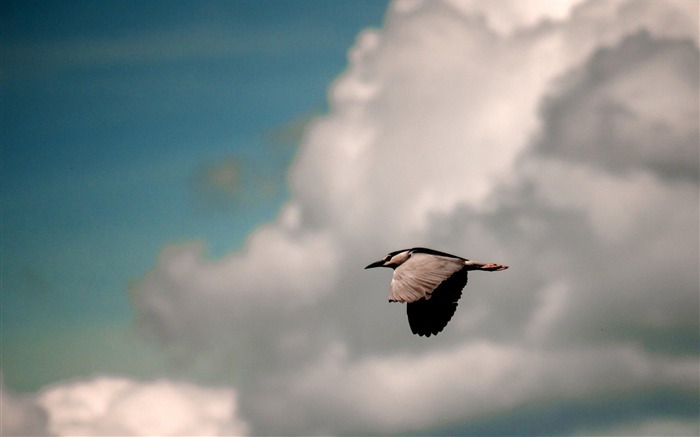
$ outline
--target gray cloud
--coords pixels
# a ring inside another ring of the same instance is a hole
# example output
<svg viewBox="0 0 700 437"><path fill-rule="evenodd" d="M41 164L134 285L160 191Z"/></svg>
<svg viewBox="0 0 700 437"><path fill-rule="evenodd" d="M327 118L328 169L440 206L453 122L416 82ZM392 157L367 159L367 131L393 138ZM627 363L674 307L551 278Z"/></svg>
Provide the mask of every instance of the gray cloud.
<svg viewBox="0 0 700 437"><path fill-rule="evenodd" d="M697 391L698 282L698 170L685 161L694 156L687 143L697 137L697 80L687 73L697 62L697 22L684 19L696 4L664 2L585 2L565 14L546 9L548 2L530 2L523 21L488 2L464 9L459 2L394 2L383 30L363 32L350 54L350 66L331 89L331 112L309 127L289 175L292 197L275 221L254 231L242 251L212 261L197 244L165 247L157 266L132 287L132 298L141 329L193 368L192 379L206 373L205 383L235 387L240 413L255 434L396 433L454 423L478 424L489 418L512 419L515 410L541 405L565 405L585 412L585 401L607 400L622 392L632 399L641 394L666 390L688 407L688 386ZM508 272L472 275L454 320L441 335L427 340L410 335L402 305L386 303L389 272L365 272L361 267L389 251L415 245L431 246L474 259L510 264ZM684 411L649 410L611 422L608 416L590 418L592 430L656 429L661 413L673 429L697 426Z"/></svg>
<svg viewBox="0 0 700 437"><path fill-rule="evenodd" d="M259 434L395 432L507 412L534 403L566 402L660 389L675 391L697 386L698 230L697 173L688 144L697 137L697 106L690 98L699 85L687 72L697 63L697 46L668 33L650 17L621 2L594 21L591 14L600 4L582 4L564 21L513 30L508 37L494 32L486 21L446 3L426 2L411 8L396 2L383 30L363 33L350 55L351 65L331 91L332 112L309 128L290 174L292 197L277 221L254 232L244 251L212 263L193 247L168 248L160 263L133 291L141 322L170 347L204 360L219 380L234 384L240 394L242 414ZM369 274L361 268L388 250L425 244L472 258L509 264L511 269L499 275L474 274L449 329L429 342L410 336L403 306L386 304L387 275ZM664 93L651 84L665 84Z"/></svg>
<svg viewBox="0 0 700 437"><path fill-rule="evenodd" d="M698 180L698 144L700 140L697 122L699 112L696 92L699 88L697 72L700 68L697 48L692 42L652 38L648 32L641 32L624 39L618 46L598 50L584 67L570 73L563 82L565 90L544 105L545 137L540 144L543 152L574 160L581 160L605 166L614 172L640 167L647 167L666 177L686 177Z"/></svg>

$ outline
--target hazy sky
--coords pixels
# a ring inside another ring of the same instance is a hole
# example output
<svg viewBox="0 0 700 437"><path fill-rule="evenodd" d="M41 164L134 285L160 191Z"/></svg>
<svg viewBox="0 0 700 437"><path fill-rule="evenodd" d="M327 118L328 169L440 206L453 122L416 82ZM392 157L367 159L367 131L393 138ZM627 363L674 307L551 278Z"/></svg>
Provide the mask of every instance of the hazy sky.
<svg viewBox="0 0 700 437"><path fill-rule="evenodd" d="M506 434L698 435L699 377L699 66L698 1L435 1L401 0L392 2L323 1L29 4L21 1L2 5L2 379L3 430L7 433L75 435ZM511 268L497 274L473 273L452 322L438 337L421 338L411 335L403 305L387 303L390 271L363 271L364 266L393 250L422 245Z"/></svg>

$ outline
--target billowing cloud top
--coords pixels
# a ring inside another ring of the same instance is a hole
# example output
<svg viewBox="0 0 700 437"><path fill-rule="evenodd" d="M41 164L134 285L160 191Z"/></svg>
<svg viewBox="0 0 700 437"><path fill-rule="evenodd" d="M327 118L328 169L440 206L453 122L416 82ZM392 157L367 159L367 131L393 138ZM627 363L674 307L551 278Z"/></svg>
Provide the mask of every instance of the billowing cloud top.
<svg viewBox="0 0 700 437"><path fill-rule="evenodd" d="M277 220L253 232L243 251L217 260L207 259L196 244L165 248L157 267L132 287L139 325L185 361L205 369L210 383L221 384L238 394L238 413L253 434L396 433L467 421L537 403L574 402L624 394L623 400L657 391L697 397L698 293L698 3L689 1L481 2L403 0L392 3L383 29L363 32L350 52L348 69L331 88L331 113L309 125L289 177L292 196ZM361 268L390 251L419 244L480 260L506 263L512 268L500 275L473 274L453 321L439 337L428 340L411 336L402 306L386 303L387 277ZM629 419L640 429L659 430L653 408ZM697 418L677 414L671 422L684 430L697 428ZM600 432L594 420L558 432ZM159 382L143 397L173 388ZM46 395L49 421L60 422L47 399L59 399ZM214 391L211 399L229 399L227 392ZM195 388L178 386L184 394Z"/></svg>

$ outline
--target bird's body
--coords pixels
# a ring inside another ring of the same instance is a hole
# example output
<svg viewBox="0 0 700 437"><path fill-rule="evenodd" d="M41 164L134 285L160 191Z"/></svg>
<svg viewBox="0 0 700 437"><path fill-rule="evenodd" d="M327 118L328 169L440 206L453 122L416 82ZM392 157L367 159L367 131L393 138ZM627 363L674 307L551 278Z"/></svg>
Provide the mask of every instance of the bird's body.
<svg viewBox="0 0 700 437"><path fill-rule="evenodd" d="M412 333L424 336L435 335L443 330L454 314L463 289L467 282L467 271L472 270L497 271L508 269L505 265L480 263L439 251L419 247L389 253L384 259L371 264L365 268L389 267L394 269L389 296L389 302L407 302L407 314Z"/></svg>

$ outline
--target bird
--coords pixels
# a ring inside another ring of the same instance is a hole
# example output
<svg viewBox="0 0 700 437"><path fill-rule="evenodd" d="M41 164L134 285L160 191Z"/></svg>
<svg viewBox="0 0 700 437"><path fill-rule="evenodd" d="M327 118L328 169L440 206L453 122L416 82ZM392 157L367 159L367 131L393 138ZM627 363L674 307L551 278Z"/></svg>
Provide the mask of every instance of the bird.
<svg viewBox="0 0 700 437"><path fill-rule="evenodd" d="M508 266L491 263L481 263L443 252L422 247L400 250L389 253L382 259L368 265L365 269L385 267L394 269L389 294L389 302L407 303L408 322L413 334L429 337L442 331L454 315L463 289L467 283L467 274L470 270L493 271L504 271Z"/></svg>

